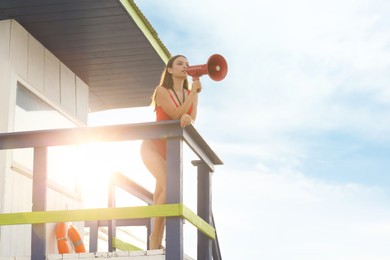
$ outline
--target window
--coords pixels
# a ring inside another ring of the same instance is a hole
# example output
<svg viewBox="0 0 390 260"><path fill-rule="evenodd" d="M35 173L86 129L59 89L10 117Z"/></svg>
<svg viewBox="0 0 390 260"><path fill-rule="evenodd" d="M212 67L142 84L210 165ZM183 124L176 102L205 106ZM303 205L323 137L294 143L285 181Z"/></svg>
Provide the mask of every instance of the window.
<svg viewBox="0 0 390 260"><path fill-rule="evenodd" d="M20 83L18 83L16 93L16 102L14 124L14 131L26 131L50 129L69 128L76 127L76 124L42 99L29 90ZM63 146L59 147L48 147L48 179L57 183L63 187L75 191L77 188L76 175L77 168L78 150L76 146ZM28 170L28 172L32 172L33 166L33 148L17 149L13 151L13 158L14 164Z"/></svg>

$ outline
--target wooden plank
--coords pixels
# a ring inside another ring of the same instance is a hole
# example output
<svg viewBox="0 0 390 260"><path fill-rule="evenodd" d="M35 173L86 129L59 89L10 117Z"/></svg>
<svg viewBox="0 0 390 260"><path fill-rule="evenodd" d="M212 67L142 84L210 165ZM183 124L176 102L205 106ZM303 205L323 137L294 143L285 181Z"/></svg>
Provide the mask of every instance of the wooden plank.
<svg viewBox="0 0 390 260"><path fill-rule="evenodd" d="M119 0L135 22L153 47L165 63L167 63L170 57L171 56L169 52L155 34L154 30L143 15L142 13L136 5L137 4L130 2L132 1L124 0Z"/></svg>
<svg viewBox="0 0 390 260"><path fill-rule="evenodd" d="M184 204L182 210L184 219L185 219L196 227L211 239L215 239L215 229L206 222L187 207Z"/></svg>
<svg viewBox="0 0 390 260"><path fill-rule="evenodd" d="M95 52L97 51L92 52L88 50L78 51L71 53L66 56L66 60L69 61L74 60L81 61L86 59L90 60L96 59L103 60L107 59L108 61L112 60L116 61L117 58L123 58L128 59L130 55L132 60L139 62L142 62L142 59L139 59L139 55L146 59L146 60L155 58L152 52L148 51L141 47L137 48L129 47L123 46L122 48L118 49L113 49L108 52ZM156 61L156 63L163 67L166 66L162 63ZM122 60L117 60L120 61Z"/></svg>
<svg viewBox="0 0 390 260"><path fill-rule="evenodd" d="M156 65L156 62L151 59L140 60L137 62L141 65L138 66L134 63L130 65L129 60L134 58L131 54L125 54L121 59L115 62L111 62L107 59L103 60L99 63L95 62L80 64L75 63L77 62L72 62L72 68L76 70L83 70L87 68L90 72L87 74L92 75L96 72L98 74L106 72L107 74L116 72L116 70L123 70L122 73L125 73L124 67L127 71L128 74L131 68L133 74L136 74L135 70L145 71L146 68ZM161 67L161 71L159 69L158 72L162 72L163 67ZM159 74L161 73L156 73Z"/></svg>
<svg viewBox="0 0 390 260"><path fill-rule="evenodd" d="M13 68L18 75L25 80L27 80L27 68L28 46L28 32L18 23L12 20L11 27L11 63Z"/></svg>
<svg viewBox="0 0 390 260"><path fill-rule="evenodd" d="M43 45L36 40L32 35L28 35L28 64L27 77L29 84L42 93L44 92L44 62L45 58L44 49Z"/></svg>
<svg viewBox="0 0 390 260"><path fill-rule="evenodd" d="M61 28L72 27L70 28L75 28L78 26L95 26L99 25L115 23L120 22L129 22L129 17L122 15L113 15L115 16L92 17L81 17L72 19L64 20L63 19L59 20L47 21L42 17L36 21L32 21L32 24L28 17L19 17L18 20L22 23L27 23L29 27L38 28L42 28L43 31L48 30L51 32Z"/></svg>
<svg viewBox="0 0 390 260"><path fill-rule="evenodd" d="M9 133L4 133L0 134L0 149L9 149L26 148L40 146L57 146L73 144L105 142L126 141L158 138L162 136L171 137L175 137L182 136L183 131L178 120L173 120L171 121L165 121L144 123L120 125L89 127L59 129L32 131Z"/></svg>
<svg viewBox="0 0 390 260"><path fill-rule="evenodd" d="M8 149L23 148L39 146L51 146L84 143L95 142L124 141L150 139L157 138L162 135L166 135L167 138L174 137L181 137L195 152L211 169L213 165L223 164L222 162L192 125L181 128L178 120L166 121L135 124L90 127L66 129L32 131L0 134L0 149Z"/></svg>
<svg viewBox="0 0 390 260"><path fill-rule="evenodd" d="M115 237L113 240L113 246L117 249L121 250L122 251L142 251L142 249L136 246L126 242L120 239Z"/></svg>
<svg viewBox="0 0 390 260"><path fill-rule="evenodd" d="M133 62L137 62L141 63L145 62L151 65L160 65L162 70L155 70L161 72L164 68L163 64L155 61L150 53L145 52L141 54L136 54L131 52L121 55L117 54L115 56L113 52L107 52L103 53L99 53L99 55L89 55L89 53L81 54L85 56L81 57L75 55L72 57L66 57L66 61L72 64L75 68L84 66L89 68L90 65L95 65L112 64L117 62L119 63L128 62L130 58ZM157 73L160 74L162 73Z"/></svg>
<svg viewBox="0 0 390 260"><path fill-rule="evenodd" d="M0 62L1 62L5 64L9 61L10 51L10 45L11 25L11 21L7 20L9 21L0 21L0 36L1 34L0 41Z"/></svg>
<svg viewBox="0 0 390 260"><path fill-rule="evenodd" d="M8 213L0 214L0 226L12 225L35 224L67 222L107 220L112 219L142 219L154 217L182 217L187 220L204 233L211 238L215 238L215 229L208 224L183 204L166 204L162 205L139 206L131 207L109 208L84 209L74 210L37 211L33 212Z"/></svg>
<svg viewBox="0 0 390 260"><path fill-rule="evenodd" d="M212 182L211 173L206 164L199 161L197 165L197 213L206 223L210 224L211 222L212 207L211 204L211 180ZM197 260L212 260L212 246L211 239L204 235L202 231L198 230L197 235L197 241L198 239L197 248Z"/></svg>
<svg viewBox="0 0 390 260"><path fill-rule="evenodd" d="M89 107L89 86L78 77L76 77L76 112L78 119L86 124L87 124Z"/></svg>
<svg viewBox="0 0 390 260"><path fill-rule="evenodd" d="M198 155L198 156L209 168L210 172L214 172L214 165L222 165L223 163L219 157L213 152L207 143L193 127L185 127L184 130L185 141L194 153ZM206 147L208 149L203 149Z"/></svg>
<svg viewBox="0 0 390 260"><path fill-rule="evenodd" d="M3 0L0 5L0 19L14 19L67 66L88 84L101 80L109 82L106 86L108 90L114 84L109 81L120 78L129 79L120 75L133 70L132 77L136 77L143 81L137 87L147 89L139 101L126 103L120 102L120 107L112 97L107 103L105 97L95 93L97 98L90 106L91 111L122 107L142 106L147 104L146 99L150 96L149 91L157 84L158 79L145 77L145 75L160 74L169 54L153 29L133 2L114 0L79 1L71 0L38 0L34 1L22 0ZM139 68L143 64L131 55L148 54L146 61L152 57L157 61L144 68L140 72ZM86 60L90 58L94 59L106 55L112 60L103 62L98 60L98 64L107 64L108 67L102 66L103 74L101 70L87 67L91 64L95 64L95 60L91 62ZM23 68L27 69L27 64L23 65L23 59L16 57L14 60L20 77L27 81ZM113 76L103 71L110 71L110 65L119 66L122 61L127 63L122 69L120 74ZM15 55L23 56L23 52L14 51ZM69 60L76 60L78 63L72 64ZM121 85L126 86L126 82L122 82ZM129 59L123 60L124 55ZM132 96L130 92L125 95Z"/></svg>
<svg viewBox="0 0 390 260"><path fill-rule="evenodd" d="M17 8L21 6L22 5L26 7L32 8L35 7L41 7L47 5L60 5L63 9L65 4L66 4L78 2L82 2L85 7L86 8L90 7L92 3L90 2L101 3L99 4L104 4L104 2L110 2L110 0L86 0L82 1L76 0L56 0L55 2L52 0L36 0L32 1L20 0L2 0L3 3L2 7L13 8Z"/></svg>
<svg viewBox="0 0 390 260"><path fill-rule="evenodd" d="M96 4L83 5L86 1L81 1L77 4L58 4L44 5L22 8L6 8L7 14L13 17L24 18L28 18L31 22L54 21L79 18L84 17L108 16L113 15L123 14L123 10L119 10L118 5L111 1L106 0L104 5L97 6ZM97 3L100 1L94 1ZM100 3L104 3L101 0Z"/></svg>
<svg viewBox="0 0 390 260"><path fill-rule="evenodd" d="M135 196L150 205L154 204L153 203L153 193L143 187L125 175L119 172L116 172L112 174L110 181L112 184Z"/></svg>
<svg viewBox="0 0 390 260"><path fill-rule="evenodd" d="M152 217L168 217L181 216L182 212L181 211L182 208L180 204L166 204L164 205L138 206L134 207L106 208L87 209L77 210L67 210L45 211L41 211L17 213L8 213L0 214L0 226L9 225L32 224L40 224L49 223L66 222L89 221L98 220L121 219L128 219Z"/></svg>
<svg viewBox="0 0 390 260"><path fill-rule="evenodd" d="M59 57L69 55L76 55L86 53L93 53L100 52L104 51L113 53L113 55L117 54L122 55L120 54L127 55L133 53L135 54L137 49L144 48L145 42L141 40L126 41L128 42L125 44L116 45L108 44L104 44L88 43L87 41L88 46L83 48L77 48L77 46L71 47L67 47L63 49L57 49L57 45L50 42L45 45L50 49L55 49L54 53ZM88 39L83 39L86 41ZM66 61L66 57L65 58Z"/></svg>
<svg viewBox="0 0 390 260"><path fill-rule="evenodd" d="M8 120L11 115L9 111L11 98L10 93L10 66L9 62L10 58L10 50L11 28L11 21L0 21L0 68L1 66L0 75L0 89L1 93L0 98L0 131L5 132L9 131L9 125ZM4 183L3 179L4 174L1 174L0 181L0 192ZM3 166L3 159L6 155L4 154L0 156L1 163Z"/></svg>
<svg viewBox="0 0 390 260"><path fill-rule="evenodd" d="M53 101L58 104L60 104L60 95L61 97L60 88L60 63L59 59L52 54L49 50L45 49L45 54L44 52L45 60L45 69L44 74L45 72L44 81L44 92L47 97L52 101Z"/></svg>
<svg viewBox="0 0 390 260"><path fill-rule="evenodd" d="M131 30L129 30L131 27L126 20L120 19L116 20L109 23L88 25L82 25L76 24L73 26L63 26L64 31L61 34L61 31L56 31L49 27L47 33L45 33L45 38L50 39L54 42L68 42L68 44L72 44L74 38L69 36L79 37L85 34L88 38L92 37L96 37L98 39L102 39L109 38L109 35L117 35L119 32L123 34L123 36L132 37L139 35L139 32ZM123 37L115 39L118 41L121 40L123 41Z"/></svg>
<svg viewBox="0 0 390 260"><path fill-rule="evenodd" d="M47 147L39 147L34 149L34 163L33 176L32 199L32 213L38 212L42 212L46 211L47 203ZM43 223L33 223L31 231L31 259L44 259L46 251L46 225Z"/></svg>
<svg viewBox="0 0 390 260"><path fill-rule="evenodd" d="M166 172L170 174L166 174L166 203L183 203L183 162L182 158L183 154L183 143L181 139L177 138L169 138L167 141L167 149ZM166 258L172 260L182 260L184 255L183 240L183 219L178 217L166 218Z"/></svg>
<svg viewBox="0 0 390 260"><path fill-rule="evenodd" d="M67 111L73 115L76 115L76 77L74 73L66 66L62 63L60 66L60 82L61 100L61 104Z"/></svg>

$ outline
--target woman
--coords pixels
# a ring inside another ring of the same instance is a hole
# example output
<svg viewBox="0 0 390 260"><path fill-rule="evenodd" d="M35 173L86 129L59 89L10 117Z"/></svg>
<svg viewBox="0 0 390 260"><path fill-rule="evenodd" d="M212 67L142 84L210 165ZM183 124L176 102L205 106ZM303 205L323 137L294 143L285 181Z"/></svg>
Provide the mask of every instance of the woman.
<svg viewBox="0 0 390 260"><path fill-rule="evenodd" d="M162 75L160 85L156 87L153 97L153 101L155 105L156 117L156 121L169 120L180 120L181 128L190 124L195 120L197 112L198 94L202 88L200 81L196 80L193 82L191 90L189 90L187 76L188 61L184 55L178 55L171 58L168 62ZM141 146L141 155L145 165L156 179L156 185L153 199L155 204L166 204L166 141L162 139L156 139L152 140L145 140ZM165 224L165 218L155 218L152 232L149 238L149 245L150 249L157 249L162 248L162 244Z"/></svg>

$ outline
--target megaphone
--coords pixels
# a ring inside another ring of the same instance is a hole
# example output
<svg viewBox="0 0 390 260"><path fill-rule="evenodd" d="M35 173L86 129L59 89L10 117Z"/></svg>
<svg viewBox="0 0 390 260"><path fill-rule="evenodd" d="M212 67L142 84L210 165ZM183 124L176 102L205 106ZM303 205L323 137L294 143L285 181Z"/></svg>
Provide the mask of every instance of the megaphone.
<svg viewBox="0 0 390 260"><path fill-rule="evenodd" d="M228 67L227 63L225 59L222 55L217 54L213 54L215 55L210 56L206 64L200 65L198 65L188 66L187 70L187 74L191 76L193 80L196 80L203 75L204 75L208 74L211 79L215 81L218 81L223 80L226 76L228 71Z"/></svg>

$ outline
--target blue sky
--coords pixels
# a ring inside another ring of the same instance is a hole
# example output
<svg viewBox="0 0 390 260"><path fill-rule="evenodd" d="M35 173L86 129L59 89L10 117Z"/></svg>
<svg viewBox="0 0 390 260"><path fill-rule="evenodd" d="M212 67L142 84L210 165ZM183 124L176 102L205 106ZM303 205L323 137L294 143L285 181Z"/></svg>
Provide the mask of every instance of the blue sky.
<svg viewBox="0 0 390 260"><path fill-rule="evenodd" d="M230 71L224 81L214 82L205 76L201 78L204 86L200 99L198 118L195 126L226 164L217 168L213 178L213 204L223 259L264 259L331 260L390 259L390 187L390 115L390 2L375 0L327 0L221 1L143 0L136 2L172 54L185 54L192 64L203 64L211 54L220 53L227 59Z"/></svg>

